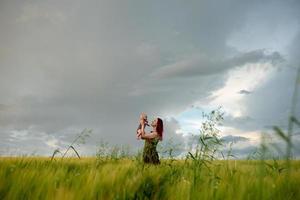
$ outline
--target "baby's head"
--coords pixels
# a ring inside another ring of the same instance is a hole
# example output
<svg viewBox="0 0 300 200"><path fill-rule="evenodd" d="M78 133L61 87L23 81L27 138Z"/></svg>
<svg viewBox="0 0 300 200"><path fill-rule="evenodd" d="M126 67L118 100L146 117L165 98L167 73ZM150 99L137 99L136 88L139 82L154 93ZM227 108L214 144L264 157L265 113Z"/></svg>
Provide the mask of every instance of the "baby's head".
<svg viewBox="0 0 300 200"><path fill-rule="evenodd" d="M147 117L146 113L141 113L140 118L141 119L143 119L147 121Z"/></svg>

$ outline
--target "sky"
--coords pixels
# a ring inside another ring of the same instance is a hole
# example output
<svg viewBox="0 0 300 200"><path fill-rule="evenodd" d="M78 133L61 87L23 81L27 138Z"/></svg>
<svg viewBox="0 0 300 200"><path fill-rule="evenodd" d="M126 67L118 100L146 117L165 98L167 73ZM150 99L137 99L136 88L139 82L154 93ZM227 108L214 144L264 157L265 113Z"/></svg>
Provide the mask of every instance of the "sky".
<svg viewBox="0 0 300 200"><path fill-rule="evenodd" d="M234 141L234 153L241 158L253 152L260 142L260 135L264 132L272 134L272 126L276 125L286 130L289 116L297 69L300 65L299 53L300 49L300 0L255 0L251 1L231 0L220 1L214 0L183 1L97 0L58 0L32 1L0 0L0 155L40 155L49 156L57 148L63 150L84 128L93 129L91 136L77 150L84 155L94 155L100 142L104 140L114 145L129 145L136 150L143 148L143 141L136 139L135 134L140 112L146 112L150 120L159 117L163 119L165 128L163 144L171 139L180 145L183 153L191 135L198 133L203 121L202 112L206 113L221 106L224 113L224 120L220 128L220 136L229 142ZM294 146L300 145L300 134L296 131L293 136ZM296 117L300 117L300 97L297 97ZM300 150L294 150L295 156L300 156ZM279 144L274 135L274 142Z"/></svg>

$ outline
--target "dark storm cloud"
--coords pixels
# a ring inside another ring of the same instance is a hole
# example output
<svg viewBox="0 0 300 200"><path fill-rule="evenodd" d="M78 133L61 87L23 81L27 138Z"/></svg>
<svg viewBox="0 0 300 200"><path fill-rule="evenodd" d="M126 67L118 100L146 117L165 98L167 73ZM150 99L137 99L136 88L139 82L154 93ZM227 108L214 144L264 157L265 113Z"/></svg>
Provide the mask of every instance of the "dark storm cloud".
<svg viewBox="0 0 300 200"><path fill-rule="evenodd" d="M247 90L241 90L237 93L242 94L247 94L245 95L250 94L251 94L251 92Z"/></svg>
<svg viewBox="0 0 300 200"><path fill-rule="evenodd" d="M88 143L93 149L101 137L112 143L125 143L139 146L143 143L135 140L135 129L137 125L139 113L143 111L148 113L150 120L158 116L165 120L167 138L179 128L176 119L167 120L164 116L171 116L180 112L196 101L206 97L213 91L223 86L227 78L229 69L249 63L269 62L275 65L285 62L285 55L275 50L266 50L259 48L249 51L241 51L227 44L228 39L245 25L250 14L255 13L258 6L255 2L233 1L192 1L188 3L179 1L150 2L134 1L41 1L1 1L0 6L0 94L0 113L1 139L12 148L20 146L13 133L26 133L24 153L36 149L42 154L56 147L62 148L84 128L93 128L93 134ZM255 107L255 99L249 99L249 106ZM287 2L288 7L296 7L294 2ZM182 137L174 133L175 140L180 141ZM269 12L273 12L267 4L263 4ZM279 9L281 5L275 4L270 6ZM257 114L249 112L249 117ZM264 105L258 102L259 107ZM263 99L261 95L259 102Z"/></svg>
<svg viewBox="0 0 300 200"><path fill-rule="evenodd" d="M248 131L254 131L258 129L258 127L254 127L256 126L254 125L258 123L253 118L249 116L245 116L235 117L227 113L225 113L224 120L224 126L233 127L235 127L241 130Z"/></svg>
<svg viewBox="0 0 300 200"><path fill-rule="evenodd" d="M198 56L169 65L163 66L153 73L153 77L164 78L168 78L184 76L184 77L188 77L200 75L205 76L216 73L220 73L229 69L237 66L241 66L249 63L268 62L274 63L274 64L282 62L284 60L281 55L277 52L273 52L272 54L268 55L262 50L255 50L257 51L246 52L232 58L224 59L225 58L219 59L215 59L212 55L206 56Z"/></svg>
<svg viewBox="0 0 300 200"><path fill-rule="evenodd" d="M245 137L240 136L226 135L228 136L221 137L221 141L222 139L225 143L229 143L233 142L235 143L241 141L246 142L244 141L249 141L249 139Z"/></svg>

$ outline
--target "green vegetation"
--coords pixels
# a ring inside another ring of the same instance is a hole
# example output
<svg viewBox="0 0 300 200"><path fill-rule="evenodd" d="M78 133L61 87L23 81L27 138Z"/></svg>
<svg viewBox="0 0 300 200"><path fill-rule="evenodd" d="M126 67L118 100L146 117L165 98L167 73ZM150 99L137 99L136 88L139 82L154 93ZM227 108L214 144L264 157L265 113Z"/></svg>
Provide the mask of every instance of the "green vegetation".
<svg viewBox="0 0 300 200"><path fill-rule="evenodd" d="M95 158L80 158L82 159L69 158L53 161L49 158L40 158L21 157L17 158L0 158L0 199L300 199L300 161L292 161L291 164L290 174L291 178L287 180L285 175L287 170L278 170L284 165L284 161L264 161L268 164L261 165L260 161L247 160L239 161L235 160L213 161L204 165L195 165L189 160L174 160L170 165L170 160L164 159L160 166L148 165L142 165L134 159L107 160L102 162Z"/></svg>

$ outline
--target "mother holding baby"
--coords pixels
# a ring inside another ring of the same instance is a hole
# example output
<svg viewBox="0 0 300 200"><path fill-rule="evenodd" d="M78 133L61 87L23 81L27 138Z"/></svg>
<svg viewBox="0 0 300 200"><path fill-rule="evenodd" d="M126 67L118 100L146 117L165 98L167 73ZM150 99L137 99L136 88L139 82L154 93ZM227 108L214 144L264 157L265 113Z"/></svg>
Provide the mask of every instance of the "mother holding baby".
<svg viewBox="0 0 300 200"><path fill-rule="evenodd" d="M151 123L152 131L148 133L145 130L145 126L148 125L149 127L147 120L147 116L143 113L140 118L140 125L138 130L137 131L140 136L140 138L145 140L145 142L143 152L143 162L145 163L160 164L158 153L156 149L157 143L162 140L163 132L163 123L162 119L158 118L155 118Z"/></svg>

